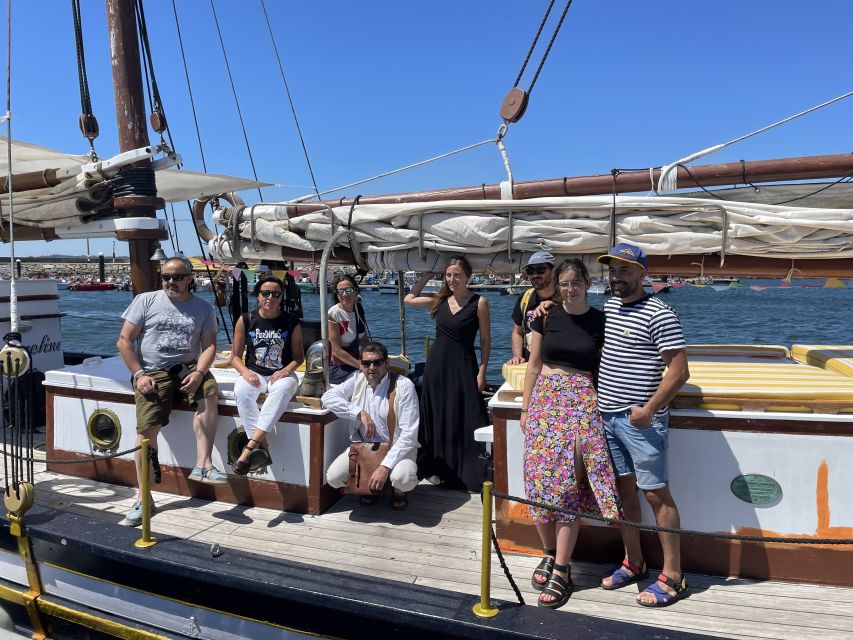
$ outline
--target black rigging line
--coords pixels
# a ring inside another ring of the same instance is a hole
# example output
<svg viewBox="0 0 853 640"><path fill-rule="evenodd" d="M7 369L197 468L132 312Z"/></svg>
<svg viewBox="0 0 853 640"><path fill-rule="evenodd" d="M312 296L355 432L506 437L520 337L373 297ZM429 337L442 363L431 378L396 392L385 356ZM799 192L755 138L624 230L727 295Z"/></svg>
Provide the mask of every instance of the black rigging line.
<svg viewBox="0 0 853 640"><path fill-rule="evenodd" d="M260 0L266 22L284 86L300 141L307 166L312 182L316 197L320 200L319 190L315 177L295 108L294 104L278 50L264 0Z"/></svg>
<svg viewBox="0 0 853 640"><path fill-rule="evenodd" d="M214 0L210 0L210 5L213 15L217 33L219 39L229 81L234 99L242 131L248 154L250 163L255 180L258 181L258 177L255 166L250 144L244 122L235 85L233 79L219 23L214 4ZM258 191L260 199L263 200L263 195L259 186Z"/></svg>
<svg viewBox="0 0 853 640"><path fill-rule="evenodd" d="M182 61L190 102L201 159L204 172L207 173L207 168L198 120L197 112L190 80L180 26L175 1L176 0L172 0L172 4Z"/></svg>
<svg viewBox="0 0 853 640"><path fill-rule="evenodd" d="M556 26L538 67L528 89L526 94L530 95L548 57L552 47L560 30L567 13L572 3L572 0L567 0L566 4L562 13Z"/></svg>
<svg viewBox="0 0 853 640"><path fill-rule="evenodd" d="M535 35L515 81L512 87L517 87L521 79L534 50L543 29L553 7L555 0L550 0L549 4Z"/></svg>

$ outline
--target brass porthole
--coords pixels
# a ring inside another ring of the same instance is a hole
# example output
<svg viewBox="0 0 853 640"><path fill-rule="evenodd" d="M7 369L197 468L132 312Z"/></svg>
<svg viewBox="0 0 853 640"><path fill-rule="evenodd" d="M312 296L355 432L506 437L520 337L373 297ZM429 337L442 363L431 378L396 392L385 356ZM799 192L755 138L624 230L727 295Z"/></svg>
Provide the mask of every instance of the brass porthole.
<svg viewBox="0 0 853 640"><path fill-rule="evenodd" d="M87 435L94 448L99 451L113 451L117 449L121 436L121 426L120 421L116 413L108 409L96 409L89 417L87 423Z"/></svg>

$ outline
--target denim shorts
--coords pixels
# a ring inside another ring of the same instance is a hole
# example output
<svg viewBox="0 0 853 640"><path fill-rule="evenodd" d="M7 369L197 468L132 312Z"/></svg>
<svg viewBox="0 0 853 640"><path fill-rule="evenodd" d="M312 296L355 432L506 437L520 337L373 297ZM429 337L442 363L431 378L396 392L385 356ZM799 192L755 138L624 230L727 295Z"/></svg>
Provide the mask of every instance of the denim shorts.
<svg viewBox="0 0 853 640"><path fill-rule="evenodd" d="M656 415L647 427L637 427L630 422L630 409L616 412L602 412L607 442L610 450L617 476L635 475L637 486L645 490L661 489L668 486L668 414Z"/></svg>

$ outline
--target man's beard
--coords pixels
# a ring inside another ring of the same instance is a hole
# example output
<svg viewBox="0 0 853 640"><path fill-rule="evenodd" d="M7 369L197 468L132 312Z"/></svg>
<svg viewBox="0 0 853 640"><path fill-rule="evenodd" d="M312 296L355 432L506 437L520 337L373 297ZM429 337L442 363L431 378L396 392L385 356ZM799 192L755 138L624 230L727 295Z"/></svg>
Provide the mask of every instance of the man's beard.
<svg viewBox="0 0 853 640"><path fill-rule="evenodd" d="M178 298L182 295L180 291L168 288L163 290L165 291L165 292L168 297L173 298Z"/></svg>

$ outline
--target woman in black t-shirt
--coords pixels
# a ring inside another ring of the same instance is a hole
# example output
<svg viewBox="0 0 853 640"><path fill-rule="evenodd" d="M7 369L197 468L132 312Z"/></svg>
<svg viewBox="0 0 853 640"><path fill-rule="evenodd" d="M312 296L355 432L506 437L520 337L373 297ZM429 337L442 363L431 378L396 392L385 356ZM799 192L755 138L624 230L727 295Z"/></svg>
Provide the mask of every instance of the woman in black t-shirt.
<svg viewBox="0 0 853 640"><path fill-rule="evenodd" d="M521 427L525 437L524 456L524 478L526 495L529 500L564 509L596 513L612 518L619 516L616 482L593 384L593 374L597 369L604 337L604 313L587 305L587 294L590 282L587 269L579 259L563 261L553 273L561 301L534 321L530 354L525 376L521 418ZM575 516L531 506L530 512L541 538L546 556L534 572L531 586L540 591L539 606L557 609L567 602L573 589L569 565L580 525Z"/></svg>
<svg viewBox="0 0 853 640"><path fill-rule="evenodd" d="M266 276L257 282L252 293L258 300L258 309L250 314L243 313L235 325L231 364L242 375L235 383L234 390L238 413L249 441L232 467L235 474L242 475L269 465L271 460L266 449L267 435L277 422L296 392L298 382L294 371L304 359L302 335L299 319L283 310L283 283L275 276ZM257 400L262 392L268 393L259 411Z"/></svg>

